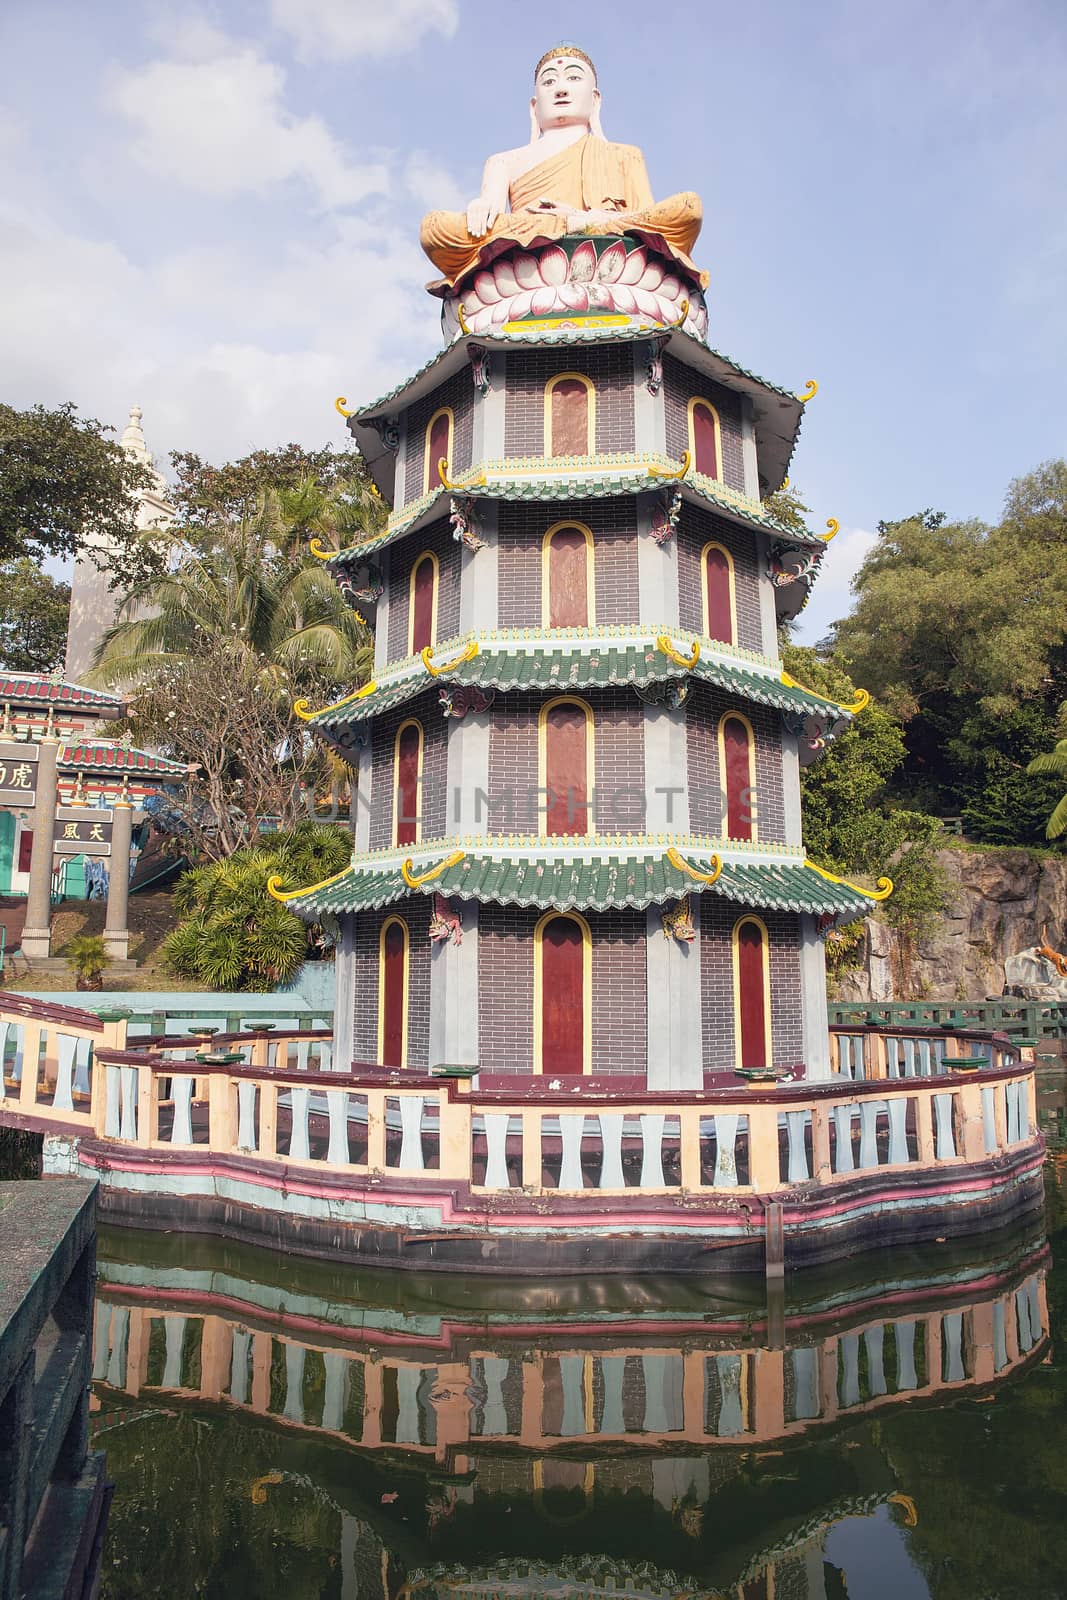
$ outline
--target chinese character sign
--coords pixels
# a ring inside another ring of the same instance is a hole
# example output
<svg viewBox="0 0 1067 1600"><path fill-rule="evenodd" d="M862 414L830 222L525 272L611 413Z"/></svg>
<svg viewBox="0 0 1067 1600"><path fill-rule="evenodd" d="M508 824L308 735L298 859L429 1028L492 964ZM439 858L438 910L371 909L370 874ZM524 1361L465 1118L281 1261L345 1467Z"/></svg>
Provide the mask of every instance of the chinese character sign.
<svg viewBox="0 0 1067 1600"><path fill-rule="evenodd" d="M26 743L0 740L0 806L21 806L32 808L36 801L38 746Z"/></svg>
<svg viewBox="0 0 1067 1600"><path fill-rule="evenodd" d="M56 817L54 852L57 856L81 854L105 857L111 854L113 812L109 809L91 809L76 807L58 807Z"/></svg>

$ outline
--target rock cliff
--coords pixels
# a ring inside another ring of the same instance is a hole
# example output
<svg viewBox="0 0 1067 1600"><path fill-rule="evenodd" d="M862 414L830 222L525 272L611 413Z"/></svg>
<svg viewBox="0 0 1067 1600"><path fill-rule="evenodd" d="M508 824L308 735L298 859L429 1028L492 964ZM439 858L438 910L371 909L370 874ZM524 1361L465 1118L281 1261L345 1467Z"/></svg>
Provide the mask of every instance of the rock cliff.
<svg viewBox="0 0 1067 1600"><path fill-rule="evenodd" d="M1003 960L1041 941L1042 928L1047 925L1050 943L1059 951L1067 947L1067 857L1038 857L1023 849L945 850L937 857L952 886L950 906L939 928L910 954L910 962L896 933L875 919L867 919L860 965L831 986L832 997L844 1000L934 999L943 1000L976 1000L999 995L1004 987Z"/></svg>

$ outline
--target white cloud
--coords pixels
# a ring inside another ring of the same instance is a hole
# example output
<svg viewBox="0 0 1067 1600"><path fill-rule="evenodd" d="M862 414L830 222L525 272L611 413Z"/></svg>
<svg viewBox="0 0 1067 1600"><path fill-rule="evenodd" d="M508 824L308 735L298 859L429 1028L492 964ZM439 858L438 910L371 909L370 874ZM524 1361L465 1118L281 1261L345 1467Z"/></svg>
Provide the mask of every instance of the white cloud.
<svg viewBox="0 0 1067 1600"><path fill-rule="evenodd" d="M311 187L324 208L347 207L388 188L388 170L383 163L357 164L318 116L296 117L284 107L285 72L249 49L202 30L184 41L196 55L212 47L207 59L155 60L140 68L119 72L113 80L110 104L129 122L133 136L127 151L157 179L174 181L201 193L225 196L246 192L263 193L278 183L297 178Z"/></svg>
<svg viewBox="0 0 1067 1600"><path fill-rule="evenodd" d="M116 246L86 240L40 220L4 215L0 208L0 303L19 304L19 317L6 320L0 350L5 400L18 407L74 400L81 412L121 427L132 402L143 406L148 444L162 462L170 449L193 449L216 462L293 439L310 446L348 441L333 403L338 394L367 402L417 367L434 346L437 308L420 287L425 274L420 254L395 223L378 231L379 248L371 249L362 229L342 217L328 244L259 253L254 242L186 250L151 267L137 266Z"/></svg>
<svg viewBox="0 0 1067 1600"><path fill-rule="evenodd" d="M470 196L463 191L452 174L445 169L435 158L424 151L414 151L406 162L403 178L405 189L426 209L465 210Z"/></svg>
<svg viewBox="0 0 1067 1600"><path fill-rule="evenodd" d="M459 11L457 0L347 0L269 0L273 22L294 39L300 58L306 61L345 58L378 58L403 53L415 48L426 34L435 33L451 39L458 27Z"/></svg>

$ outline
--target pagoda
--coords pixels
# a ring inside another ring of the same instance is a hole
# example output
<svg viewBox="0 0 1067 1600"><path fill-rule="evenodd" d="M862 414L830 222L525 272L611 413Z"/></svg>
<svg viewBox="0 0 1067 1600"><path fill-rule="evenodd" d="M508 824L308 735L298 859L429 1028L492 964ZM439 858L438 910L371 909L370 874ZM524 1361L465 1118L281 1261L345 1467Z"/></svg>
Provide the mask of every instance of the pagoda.
<svg viewBox="0 0 1067 1600"><path fill-rule="evenodd" d="M865 704L839 705L801 687L781 667L777 627L801 608L830 536L783 525L765 503L784 484L811 383L800 396L758 377L708 346L707 277L692 261L702 214L694 193L654 201L640 151L604 138L594 63L577 46L556 46L534 73L531 143L489 158L481 192L464 214L430 213L421 241L438 271L444 346L417 374L375 403L343 415L391 512L385 530L338 553L315 547L376 633L373 680L333 705L297 711L359 773L352 864L334 880L280 897L304 917L337 919L336 1064L478 1075L479 1087L597 1085L690 1092L754 1078L820 1078L830 1075L823 939L836 920L862 916L876 897L809 862L803 843L799 773Z"/></svg>

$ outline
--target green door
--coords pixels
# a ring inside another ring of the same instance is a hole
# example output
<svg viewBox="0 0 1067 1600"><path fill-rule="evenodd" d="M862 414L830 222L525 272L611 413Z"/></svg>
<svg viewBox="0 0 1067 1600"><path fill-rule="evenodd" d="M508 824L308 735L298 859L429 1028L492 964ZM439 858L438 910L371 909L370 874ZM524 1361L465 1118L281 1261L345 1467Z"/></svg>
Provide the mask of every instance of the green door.
<svg viewBox="0 0 1067 1600"><path fill-rule="evenodd" d="M0 811L0 895L10 893L13 862L15 830L15 817L10 811Z"/></svg>

